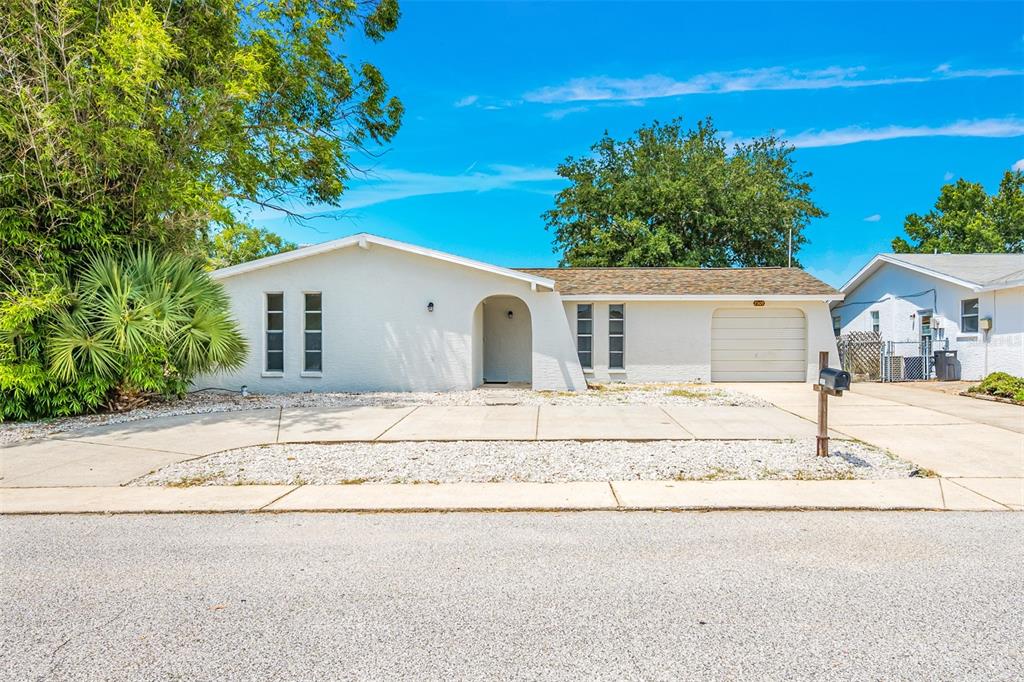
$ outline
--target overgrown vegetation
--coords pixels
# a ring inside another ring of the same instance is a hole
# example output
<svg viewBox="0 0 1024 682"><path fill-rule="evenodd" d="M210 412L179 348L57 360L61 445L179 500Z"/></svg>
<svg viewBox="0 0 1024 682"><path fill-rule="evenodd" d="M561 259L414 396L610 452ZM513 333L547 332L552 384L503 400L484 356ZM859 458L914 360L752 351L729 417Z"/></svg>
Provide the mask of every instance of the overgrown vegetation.
<svg viewBox="0 0 1024 682"><path fill-rule="evenodd" d="M171 253L158 258L147 248L124 257L94 256L65 295L53 289L50 299L26 297L0 310L0 419L74 415L103 405L116 409L138 405L153 395L181 395L196 374L239 367L246 357L246 343L228 313L228 300L221 286L207 275L200 261Z"/></svg>
<svg viewBox="0 0 1024 682"><path fill-rule="evenodd" d="M0 419L73 414L96 408L115 394L181 391L194 372L235 362L227 351L226 300L203 281L199 264L228 265L295 247L277 236L244 223L247 208L273 209L292 216L303 203L337 205L355 166L354 158L394 138L404 110L374 65L347 58L340 47L354 30L373 42L381 40L398 25L399 11L396 0L253 0L178 0L156 4L141 0L9 0L0 4L0 346ZM138 291L140 259L171 269L190 281L190 288L159 292L155 281ZM166 334L187 330L180 339Z"/></svg>
<svg viewBox="0 0 1024 682"><path fill-rule="evenodd" d="M1009 399L1024 404L1024 378L1014 376L1004 372L994 372L985 377L980 383L969 388L967 392L977 393Z"/></svg>

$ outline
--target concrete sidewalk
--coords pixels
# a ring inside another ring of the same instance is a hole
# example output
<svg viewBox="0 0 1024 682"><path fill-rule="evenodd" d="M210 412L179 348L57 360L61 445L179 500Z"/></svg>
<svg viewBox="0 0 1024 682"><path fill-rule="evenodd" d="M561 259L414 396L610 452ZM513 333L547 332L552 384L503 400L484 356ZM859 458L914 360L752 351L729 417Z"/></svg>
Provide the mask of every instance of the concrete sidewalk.
<svg viewBox="0 0 1024 682"><path fill-rule="evenodd" d="M918 478L893 480L816 481L647 481L548 483L370 484L331 486L245 486L173 488L140 487L14 488L0 489L0 514L93 513L263 512L326 511L351 512L506 511L548 510L555 511L612 510L846 509L891 510L1005 511L1024 506L1005 503L967 488L973 482ZM986 492L1020 501L1020 491L991 489Z"/></svg>
<svg viewBox="0 0 1024 682"><path fill-rule="evenodd" d="M226 450L262 444L291 443L493 440L611 440L786 439L813 436L815 425L776 407L695 406L691 407L625 406L466 406L279 408L164 417L92 427L0 448L0 487L118 486L166 465Z"/></svg>

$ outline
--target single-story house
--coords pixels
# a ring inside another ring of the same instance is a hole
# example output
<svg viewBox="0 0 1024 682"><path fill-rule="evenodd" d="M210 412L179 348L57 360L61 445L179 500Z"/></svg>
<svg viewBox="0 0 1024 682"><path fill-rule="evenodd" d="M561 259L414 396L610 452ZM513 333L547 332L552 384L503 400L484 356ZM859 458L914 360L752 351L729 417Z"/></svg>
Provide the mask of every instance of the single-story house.
<svg viewBox="0 0 1024 682"><path fill-rule="evenodd" d="M830 324L829 303L843 298L836 290L797 268L698 269L682 268L506 268L368 234L359 234L213 271L230 296L232 310L252 348L245 366L228 376L206 377L203 384L265 392L302 391L433 391L470 389L485 383L526 383L538 390L584 390L589 381L657 382L664 381L804 381L816 378L818 351L828 351L837 362L836 346Z"/></svg>
<svg viewBox="0 0 1024 682"><path fill-rule="evenodd" d="M876 332L882 341L889 344L893 354L907 357L914 355L927 356L935 350L956 350L962 379L977 380L994 371L1003 371L1019 376L1024 375L1024 254L878 254L841 288L846 300L832 304L833 327L837 335L855 332Z"/></svg>

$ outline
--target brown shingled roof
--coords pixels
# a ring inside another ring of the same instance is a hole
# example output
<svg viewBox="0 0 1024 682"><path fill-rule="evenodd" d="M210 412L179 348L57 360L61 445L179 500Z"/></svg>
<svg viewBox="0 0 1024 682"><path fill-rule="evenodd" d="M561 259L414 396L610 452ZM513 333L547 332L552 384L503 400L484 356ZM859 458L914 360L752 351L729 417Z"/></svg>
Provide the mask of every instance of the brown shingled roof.
<svg viewBox="0 0 1024 682"><path fill-rule="evenodd" d="M570 268L517 268L520 272L555 280L557 290L566 295L746 295L758 296L779 295L804 295L813 296L839 294L837 290L798 268L767 267L761 268L638 268L624 267Z"/></svg>

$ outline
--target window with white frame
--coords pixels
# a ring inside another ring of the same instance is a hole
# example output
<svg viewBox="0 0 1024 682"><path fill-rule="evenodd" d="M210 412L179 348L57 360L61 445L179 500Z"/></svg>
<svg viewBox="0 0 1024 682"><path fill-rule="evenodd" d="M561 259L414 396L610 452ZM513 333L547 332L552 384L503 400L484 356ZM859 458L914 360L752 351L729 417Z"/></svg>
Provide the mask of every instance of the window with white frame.
<svg viewBox="0 0 1024 682"><path fill-rule="evenodd" d="M841 316L832 316L832 322L833 332L835 337L839 337L841 333Z"/></svg>
<svg viewBox="0 0 1024 682"><path fill-rule="evenodd" d="M609 369L624 369L624 304L613 304L609 306Z"/></svg>
<svg viewBox="0 0 1024 682"><path fill-rule="evenodd" d="M979 326L979 303L978 299L967 299L961 301L961 321L960 326L961 332L968 333L974 333L978 332Z"/></svg>
<svg viewBox="0 0 1024 682"><path fill-rule="evenodd" d="M880 315L879 311L870 311L871 327L871 331L877 333L880 331Z"/></svg>
<svg viewBox="0 0 1024 682"><path fill-rule="evenodd" d="M267 293L265 297L266 308L265 357L265 371L273 373L283 373L284 367L283 359L284 355L284 308L283 293Z"/></svg>
<svg viewBox="0 0 1024 682"><path fill-rule="evenodd" d="M579 361L581 365L584 369L592 369L593 315L593 308L592 304L578 304L576 317L577 327L576 331L577 341L577 349Z"/></svg>
<svg viewBox="0 0 1024 682"><path fill-rule="evenodd" d="M309 373L322 373L322 357L323 353L322 342L322 293L305 293L304 298L304 358L303 371Z"/></svg>

